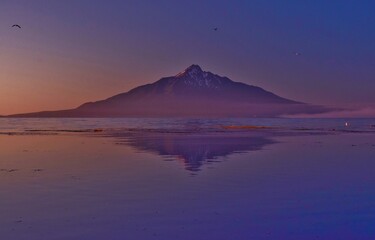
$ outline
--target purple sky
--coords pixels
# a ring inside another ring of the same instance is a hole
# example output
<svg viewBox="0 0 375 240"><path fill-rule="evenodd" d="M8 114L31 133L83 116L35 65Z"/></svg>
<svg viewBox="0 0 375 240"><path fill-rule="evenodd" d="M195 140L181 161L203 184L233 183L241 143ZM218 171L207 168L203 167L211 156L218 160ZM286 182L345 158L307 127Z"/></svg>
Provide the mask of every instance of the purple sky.
<svg viewBox="0 0 375 240"><path fill-rule="evenodd" d="M133 1L77 0L73 1L21 0L1 0L0 5L0 114L71 108L84 102L102 99L143 84L155 81L162 77L176 74L193 63L198 64L204 69L218 74L227 76L233 80L259 86L286 98L317 104L366 108L375 105L375 70L375 16L373 12L375 3L371 1L326 1L321 0L311 1L226 1L222 0L208 1ZM22 25L22 29L10 28L14 24ZM219 31L212 31L217 26ZM302 53L298 57L295 52Z"/></svg>

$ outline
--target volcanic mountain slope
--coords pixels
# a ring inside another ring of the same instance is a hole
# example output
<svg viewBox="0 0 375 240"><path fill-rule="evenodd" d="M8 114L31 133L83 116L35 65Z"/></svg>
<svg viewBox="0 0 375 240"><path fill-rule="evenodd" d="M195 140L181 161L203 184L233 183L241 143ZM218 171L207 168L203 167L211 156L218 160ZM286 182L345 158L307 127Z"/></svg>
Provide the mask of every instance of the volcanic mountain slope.
<svg viewBox="0 0 375 240"><path fill-rule="evenodd" d="M125 93L122 93L101 101L86 103L75 109L56 111L12 115L18 117L252 117L256 116L261 117L269 117L278 116L283 114L323 112L324 108L310 105L280 97L259 87L249 85L239 82L235 82L226 77L222 77L212 73L204 71L197 65L192 65L182 72L174 76L163 78L153 83L137 87Z"/></svg>

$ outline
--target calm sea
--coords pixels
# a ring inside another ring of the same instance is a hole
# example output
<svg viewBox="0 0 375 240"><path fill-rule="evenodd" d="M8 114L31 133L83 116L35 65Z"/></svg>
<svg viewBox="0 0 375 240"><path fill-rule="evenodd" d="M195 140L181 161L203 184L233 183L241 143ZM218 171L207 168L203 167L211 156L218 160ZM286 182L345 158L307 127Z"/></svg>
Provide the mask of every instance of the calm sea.
<svg viewBox="0 0 375 240"><path fill-rule="evenodd" d="M261 126L291 129L301 128L321 130L332 130L375 131L375 119L366 118L364 119L310 119L274 118L223 118L219 119L179 118L0 118L0 131L14 131L37 130L70 130L105 129L159 129L180 130L199 129L203 130L219 128L223 126Z"/></svg>
<svg viewBox="0 0 375 240"><path fill-rule="evenodd" d="M124 239L155 240L192 240L250 240L283 239L290 240L342 240L375 240L375 119L156 119L118 118L114 119L0 119L0 239L13 240L120 240ZM250 126L274 127L286 131L250 130L216 131L224 126ZM109 130L97 133L85 132L93 129ZM28 129L38 132L24 134ZM57 131L53 133L43 133L38 131ZM148 131L151 129L162 129L162 131ZM287 131L295 129L311 131Z"/></svg>

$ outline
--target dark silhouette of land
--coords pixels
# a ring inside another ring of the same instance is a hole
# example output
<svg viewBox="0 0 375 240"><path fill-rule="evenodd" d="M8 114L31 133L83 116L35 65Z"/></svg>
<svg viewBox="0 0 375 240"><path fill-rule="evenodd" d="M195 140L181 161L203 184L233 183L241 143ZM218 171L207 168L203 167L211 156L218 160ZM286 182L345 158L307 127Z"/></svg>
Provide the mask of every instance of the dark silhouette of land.
<svg viewBox="0 0 375 240"><path fill-rule="evenodd" d="M101 101L86 103L75 109L56 111L51 111L13 115L10 117L273 117L285 114L310 113L321 113L329 110L320 106L315 106L284 98L256 86L248 85L244 83L233 81L226 77L219 76L210 72L203 71L198 65L192 65L182 72L174 76L163 78L153 83L137 87L125 93L122 93Z"/></svg>

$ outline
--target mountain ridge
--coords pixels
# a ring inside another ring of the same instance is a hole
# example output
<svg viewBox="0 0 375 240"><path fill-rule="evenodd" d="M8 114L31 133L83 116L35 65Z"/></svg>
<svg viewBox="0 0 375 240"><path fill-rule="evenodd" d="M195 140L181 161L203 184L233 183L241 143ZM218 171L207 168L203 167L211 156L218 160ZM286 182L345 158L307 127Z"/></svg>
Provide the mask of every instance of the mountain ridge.
<svg viewBox="0 0 375 240"><path fill-rule="evenodd" d="M74 109L10 115L14 117L175 117L173 116L182 117L224 117L231 117L278 116L283 114L300 113L323 112L325 108L310 105L300 102L281 97L260 87L250 85L240 82L236 82L228 78L217 75L207 71L203 71L199 65L193 64L181 72L174 76L164 77L152 83L139 86L132 89L126 92L115 95L106 99L93 102L87 102Z"/></svg>

